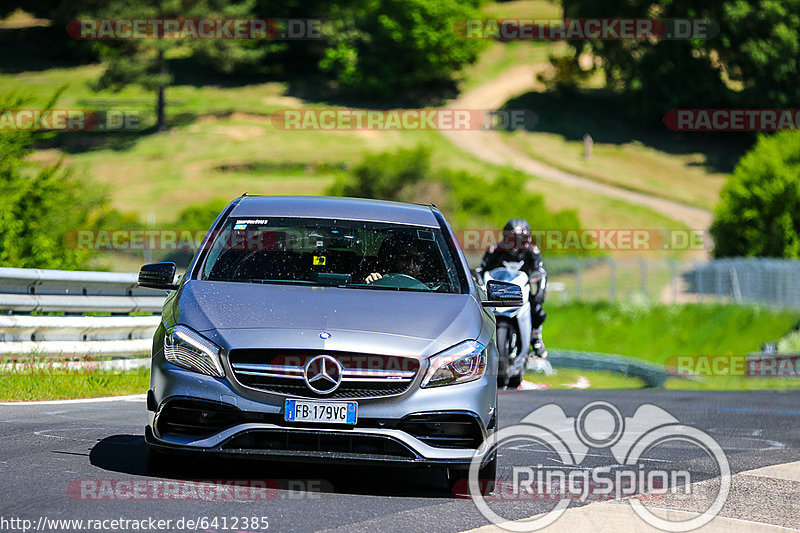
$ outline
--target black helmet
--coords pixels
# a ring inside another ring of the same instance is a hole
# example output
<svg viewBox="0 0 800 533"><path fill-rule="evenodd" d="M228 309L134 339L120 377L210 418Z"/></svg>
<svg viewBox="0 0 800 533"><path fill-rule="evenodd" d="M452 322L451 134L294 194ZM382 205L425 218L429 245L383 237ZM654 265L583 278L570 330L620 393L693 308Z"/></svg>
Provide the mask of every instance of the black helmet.
<svg viewBox="0 0 800 533"><path fill-rule="evenodd" d="M532 240L531 229L527 220L518 218L513 218L506 223L503 229L503 249L517 250L531 249Z"/></svg>

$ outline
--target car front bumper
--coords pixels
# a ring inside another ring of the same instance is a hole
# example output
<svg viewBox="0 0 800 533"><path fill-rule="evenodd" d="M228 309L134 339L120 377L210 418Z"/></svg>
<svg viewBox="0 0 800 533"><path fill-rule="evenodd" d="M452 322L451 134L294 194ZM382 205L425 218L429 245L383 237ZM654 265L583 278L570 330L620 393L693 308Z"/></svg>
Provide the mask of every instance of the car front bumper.
<svg viewBox="0 0 800 533"><path fill-rule="evenodd" d="M478 447L474 442L470 447L437 446L398 427L408 417L453 416L474 420L481 441L496 425L496 395L495 378L488 373L483 378L470 383L425 389L419 387L418 379L403 395L362 400L352 399L358 402L358 422L353 427L290 423L283 421L286 396L244 390L225 378L215 378L179 368L157 356L154 360L150 391L148 395L148 422L146 440L149 446L166 451L306 462L327 461L342 463L369 463L419 465L469 466ZM160 431L159 417L165 406L176 400L199 401L223 407L243 419L210 434L194 435Z"/></svg>

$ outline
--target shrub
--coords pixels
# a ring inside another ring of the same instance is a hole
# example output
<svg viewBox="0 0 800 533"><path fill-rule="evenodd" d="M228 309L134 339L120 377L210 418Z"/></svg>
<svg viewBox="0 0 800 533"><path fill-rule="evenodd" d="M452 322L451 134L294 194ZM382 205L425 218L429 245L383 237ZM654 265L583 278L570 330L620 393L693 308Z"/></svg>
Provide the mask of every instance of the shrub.
<svg viewBox="0 0 800 533"><path fill-rule="evenodd" d="M754 147L742 158L720 193L721 199L715 210L715 219L710 229L715 241L714 255L718 257L735 256L759 256L793 258L800 258L800 131L786 131L767 136L761 136Z"/></svg>
<svg viewBox="0 0 800 533"><path fill-rule="evenodd" d="M338 196L345 196L400 201L412 201L414 186L431 177L430 151L422 147L411 149L399 149L392 153L382 153L367 155L364 160L352 170L352 175L339 178L328 190L327 194Z"/></svg>
<svg viewBox="0 0 800 533"><path fill-rule="evenodd" d="M60 269L77 269L87 267L94 254L92 250L79 250L69 244L68 236L72 231L92 227L97 214L105 208L106 200L104 193L85 179L59 164L40 166L30 162L25 158L31 153L33 143L44 134L31 131L2 130L0 134L0 226L0 265L7 267ZM26 105L27 99L20 97L0 97L0 110L21 108ZM59 93L56 93L44 109L51 109Z"/></svg>

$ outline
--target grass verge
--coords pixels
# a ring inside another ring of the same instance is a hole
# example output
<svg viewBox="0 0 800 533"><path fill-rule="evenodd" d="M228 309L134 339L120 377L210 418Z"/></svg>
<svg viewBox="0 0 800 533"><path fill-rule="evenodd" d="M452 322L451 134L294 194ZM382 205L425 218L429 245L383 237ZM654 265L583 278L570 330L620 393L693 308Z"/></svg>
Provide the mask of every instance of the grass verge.
<svg viewBox="0 0 800 533"><path fill-rule="evenodd" d="M694 380L675 378L668 378L663 388L677 390L702 390L713 391L736 390L795 390L800 389L800 379L794 378L756 378L739 376L735 377L729 376L714 376Z"/></svg>
<svg viewBox="0 0 800 533"><path fill-rule="evenodd" d="M721 376L696 379L668 378L663 387L672 390L728 391L749 390L774 390L779 391L800 389L800 379L790 378L757 378ZM583 390L574 386L581 378L585 378L590 384L589 389L636 389L645 387L644 382L637 378L620 375L608 372L585 371L573 369L556 369L554 374L548 376L541 373L527 372L525 378L529 382L548 385L550 389L568 389Z"/></svg>
<svg viewBox="0 0 800 533"><path fill-rule="evenodd" d="M555 302L545 305L549 316L545 326L545 339L550 349L577 350L617 354L645 360L663 365L671 355L742 355L759 351L762 344L780 339L800 321L800 312L792 310L774 310L761 307L719 304L689 304L669 305L645 303L575 302L562 303Z"/></svg>
<svg viewBox="0 0 800 533"><path fill-rule="evenodd" d="M556 369L555 373L551 375L546 375L542 373L532 372L526 372L525 379L530 382L548 385L550 389L573 389L578 380L582 377L587 379L591 385L590 389L628 389L643 388L645 385L643 381L637 378L624 376L608 372L600 372L586 371L571 369Z"/></svg>
<svg viewBox="0 0 800 533"><path fill-rule="evenodd" d="M50 367L43 367L20 371L7 371L0 373L0 401L31 401L102 397L146 393L149 385L150 371L147 367L126 371L80 370L59 369Z"/></svg>

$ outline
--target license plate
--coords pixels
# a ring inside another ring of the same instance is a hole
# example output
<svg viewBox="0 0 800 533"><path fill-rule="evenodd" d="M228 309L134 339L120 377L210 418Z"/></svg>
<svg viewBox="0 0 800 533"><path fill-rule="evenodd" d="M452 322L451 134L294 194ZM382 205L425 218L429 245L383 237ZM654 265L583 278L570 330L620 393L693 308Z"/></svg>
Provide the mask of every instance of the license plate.
<svg viewBox="0 0 800 533"><path fill-rule="evenodd" d="M356 424L357 418L357 402L339 402L311 401L287 399L285 403L285 421L302 422L330 423L339 424Z"/></svg>

